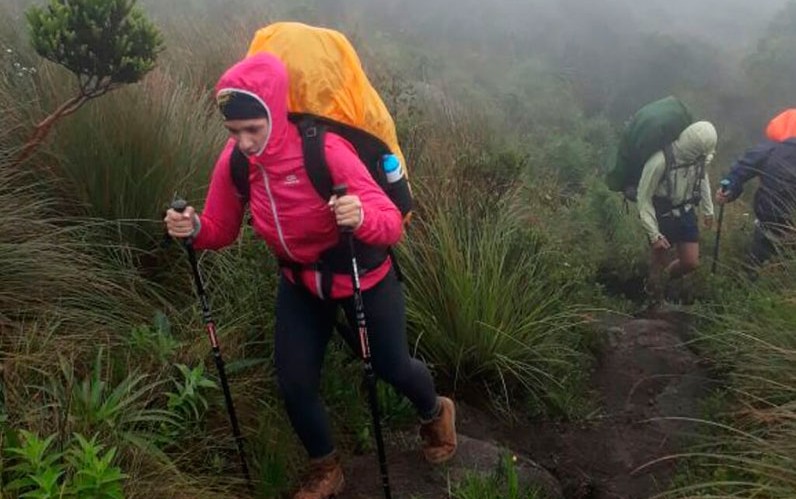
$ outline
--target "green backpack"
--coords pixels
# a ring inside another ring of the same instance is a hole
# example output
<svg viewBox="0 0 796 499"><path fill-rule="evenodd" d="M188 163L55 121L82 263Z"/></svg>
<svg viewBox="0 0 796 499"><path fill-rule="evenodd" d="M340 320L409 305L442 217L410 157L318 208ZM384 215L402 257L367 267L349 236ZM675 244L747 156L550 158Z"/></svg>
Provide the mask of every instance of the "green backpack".
<svg viewBox="0 0 796 499"><path fill-rule="evenodd" d="M654 154L677 139L682 132L694 122L693 116L686 106L676 97L670 96L646 105L636 112L625 125L619 143L613 168L607 173L606 182L610 190L624 193L626 198L635 201L635 189L638 184L646 161Z"/></svg>

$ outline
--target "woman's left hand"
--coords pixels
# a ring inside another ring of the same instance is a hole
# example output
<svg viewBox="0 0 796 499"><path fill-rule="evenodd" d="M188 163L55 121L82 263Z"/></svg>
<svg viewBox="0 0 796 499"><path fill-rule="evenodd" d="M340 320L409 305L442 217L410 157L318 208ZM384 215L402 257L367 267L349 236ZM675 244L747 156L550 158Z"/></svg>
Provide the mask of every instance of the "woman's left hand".
<svg viewBox="0 0 796 499"><path fill-rule="evenodd" d="M329 208L335 215L336 221L339 226L357 229L361 224L363 219L362 206L361 202L358 196L354 195L346 195L339 197L333 194L328 203Z"/></svg>

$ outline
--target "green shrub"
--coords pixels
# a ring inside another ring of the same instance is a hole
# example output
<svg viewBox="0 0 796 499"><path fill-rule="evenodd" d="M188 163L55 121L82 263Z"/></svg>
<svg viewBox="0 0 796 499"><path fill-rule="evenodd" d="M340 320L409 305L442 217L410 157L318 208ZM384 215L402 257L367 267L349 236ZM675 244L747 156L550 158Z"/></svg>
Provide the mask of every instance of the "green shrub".
<svg viewBox="0 0 796 499"><path fill-rule="evenodd" d="M474 189L470 195L440 196L434 205L423 210L423 219L416 219L400 255L402 269L406 277L408 296L408 318L413 341L421 354L454 390L477 389L507 403L520 389L538 400L559 389L560 374L573 368L576 356L574 330L581 317L567 300L570 284L563 280L554 262L559 257L522 226L523 215L515 194L501 200L480 199Z"/></svg>

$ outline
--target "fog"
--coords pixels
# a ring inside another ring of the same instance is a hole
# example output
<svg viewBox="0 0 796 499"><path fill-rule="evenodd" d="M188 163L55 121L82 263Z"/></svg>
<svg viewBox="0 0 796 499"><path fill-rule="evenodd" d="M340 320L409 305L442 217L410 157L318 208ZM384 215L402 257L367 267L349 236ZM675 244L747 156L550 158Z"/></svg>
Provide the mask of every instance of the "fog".
<svg viewBox="0 0 796 499"><path fill-rule="evenodd" d="M297 20L341 29L353 40L366 65L384 65L405 81L414 82L462 98L475 94L494 101L547 99L551 86L567 86L566 93L556 97L589 116L601 115L618 124L645 102L670 94L682 95L703 115L735 123L751 136L758 132L765 118L796 101L796 58L791 55L796 42L796 6L786 11L788 0L490 0L274 0L267 2L260 0L139 0L139 4L168 30L176 22L212 39L219 46L241 47L234 53L243 54L247 38L260 26L276 20ZM27 0L3 0L19 10L35 2ZM492 106L509 115L515 106Z"/></svg>
<svg viewBox="0 0 796 499"><path fill-rule="evenodd" d="M632 89L630 106L619 106L615 113L624 114L642 100L676 89L666 81L674 73L690 73L681 76L700 84L739 79L743 61L756 51L760 40L788 2L784 0L595 0L497 0L490 2L475 0L395 0L387 1L353 0L293 1L275 12L275 17L309 20L354 30L366 39L372 32L385 32L398 37L400 41L431 57L436 53L477 53L482 59L509 58L515 63L541 57L555 70L567 74L578 83L589 81L592 95L584 97L599 102L584 102L586 107L604 110L616 96L606 87L649 86L649 93L637 88ZM636 78L643 72L656 82L629 83L628 78ZM475 74L481 70L469 58L469 69ZM653 67L670 75L648 74ZM454 59L446 56L445 62L450 65ZM626 88L621 93L628 98Z"/></svg>
<svg viewBox="0 0 796 499"><path fill-rule="evenodd" d="M412 33L429 40L474 42L517 37L546 45L574 40L585 41L615 37L627 39L640 33L661 33L673 36L690 37L734 51L744 49L761 34L776 12L786 4L787 0L593 0L495 0L488 2L473 0L381 0L325 0L321 2L294 1L288 10L300 15L314 8L321 9L329 21L355 18L360 25L375 24L380 28Z"/></svg>

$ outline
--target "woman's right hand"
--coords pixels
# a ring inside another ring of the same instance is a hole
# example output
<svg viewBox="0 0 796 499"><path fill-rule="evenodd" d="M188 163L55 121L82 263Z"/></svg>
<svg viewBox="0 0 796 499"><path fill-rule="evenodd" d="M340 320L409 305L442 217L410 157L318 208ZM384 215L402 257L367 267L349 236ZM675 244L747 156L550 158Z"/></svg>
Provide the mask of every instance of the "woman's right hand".
<svg viewBox="0 0 796 499"><path fill-rule="evenodd" d="M190 205L181 213L171 208L167 210L164 220L169 235L176 238L187 238L193 235L196 227L196 223L195 210Z"/></svg>

